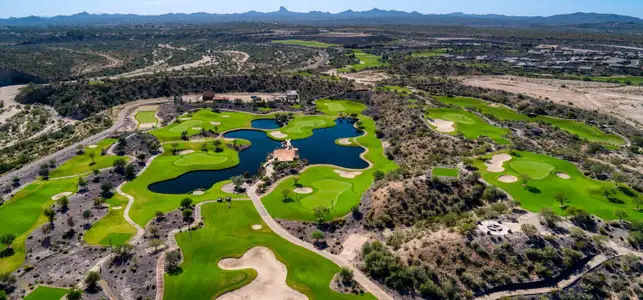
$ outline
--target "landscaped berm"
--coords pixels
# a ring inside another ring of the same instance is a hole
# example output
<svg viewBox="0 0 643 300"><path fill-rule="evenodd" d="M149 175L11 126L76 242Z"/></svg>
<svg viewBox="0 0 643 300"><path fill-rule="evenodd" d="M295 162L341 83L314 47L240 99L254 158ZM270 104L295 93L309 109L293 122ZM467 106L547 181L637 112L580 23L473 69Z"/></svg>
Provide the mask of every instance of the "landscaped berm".
<svg viewBox="0 0 643 300"><path fill-rule="evenodd" d="M564 209L571 207L581 208L605 220L617 220L616 212L622 210L626 212L629 220L643 220L643 213L636 209L635 198L642 196L637 192L623 184L595 180L587 177L578 170L572 163L549 156L527 152L515 151L509 154L505 153L498 153L482 157L476 161L475 165L486 181L499 187L508 192L514 198L520 202L522 207L538 213L542 208L552 208L554 212L561 214L565 213ZM562 204L559 199L566 199Z"/></svg>
<svg viewBox="0 0 643 300"><path fill-rule="evenodd" d="M317 254L288 242L271 231L262 220L251 202L247 201L233 202L230 209L226 204L217 203L207 204L202 207L204 228L194 231L178 234L176 238L185 258L180 267L182 271L177 275L165 274L165 292L164 299L214 299L232 291L245 295L253 295L252 299L269 299L266 293L273 291L288 290L290 295L302 294L309 299L375 299L371 294L342 294L332 291L329 286L333 277L340 271L340 267ZM231 264L230 258L243 258L248 265L276 264L275 274L261 274L265 268L252 269L242 268L238 270L228 267L224 270L220 267ZM266 255L254 256L259 258L271 259L270 251L285 268L281 268L278 263L253 261L247 254L266 252ZM265 276L285 277L285 281L265 280ZM263 285L253 285L255 279L264 283ZM252 229L257 223L262 225L260 229ZM268 250L256 251L257 247L263 247Z"/></svg>

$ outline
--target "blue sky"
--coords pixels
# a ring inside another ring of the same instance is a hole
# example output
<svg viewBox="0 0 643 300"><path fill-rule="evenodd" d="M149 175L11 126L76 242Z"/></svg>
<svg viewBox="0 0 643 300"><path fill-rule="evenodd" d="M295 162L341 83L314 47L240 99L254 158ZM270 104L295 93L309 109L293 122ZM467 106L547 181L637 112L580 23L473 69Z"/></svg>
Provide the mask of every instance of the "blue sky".
<svg viewBox="0 0 643 300"><path fill-rule="evenodd" d="M67 15L85 11L92 13L128 13L152 15L172 12L177 13L205 12L216 13L227 13L242 12L253 10L266 12L278 10L279 6L284 6L293 11L305 12L315 10L337 12L349 9L358 10L368 10L373 8L402 10L407 11L418 11L424 13L445 13L458 12L484 14L489 13L512 15L539 15L544 16L556 14L576 12L588 12L611 13L643 17L643 0L395 0L314 0L186 0L109 0L105 1L85 0L0 0L0 18L17 17L32 15L44 16Z"/></svg>

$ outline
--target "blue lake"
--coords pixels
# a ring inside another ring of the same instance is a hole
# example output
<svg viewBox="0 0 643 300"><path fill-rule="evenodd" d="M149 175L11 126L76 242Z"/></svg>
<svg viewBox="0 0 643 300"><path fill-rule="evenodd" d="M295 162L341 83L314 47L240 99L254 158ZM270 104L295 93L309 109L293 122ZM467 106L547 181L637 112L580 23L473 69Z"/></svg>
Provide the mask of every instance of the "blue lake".
<svg viewBox="0 0 643 300"><path fill-rule="evenodd" d="M276 129L282 127L273 119L256 119L258 120L254 120L250 123L252 128L261 129Z"/></svg>
<svg viewBox="0 0 643 300"><path fill-rule="evenodd" d="M232 177L246 173L252 176L256 175L269 154L280 146L281 142L270 139L265 132L256 130L240 130L230 132L224 135L225 138L236 138L251 141L251 146L239 153L240 162L237 166L227 169L212 171L193 171L172 179L152 184L147 187L150 191L163 194L186 194L198 189L208 189L217 182L228 180ZM364 148L337 145L334 140L362 135L353 126L354 121L346 119L337 119L335 127L314 130L311 137L304 139L292 141L293 146L299 149L300 158L308 160L309 164L328 164L346 168L359 169L368 167L368 163L359 157Z"/></svg>

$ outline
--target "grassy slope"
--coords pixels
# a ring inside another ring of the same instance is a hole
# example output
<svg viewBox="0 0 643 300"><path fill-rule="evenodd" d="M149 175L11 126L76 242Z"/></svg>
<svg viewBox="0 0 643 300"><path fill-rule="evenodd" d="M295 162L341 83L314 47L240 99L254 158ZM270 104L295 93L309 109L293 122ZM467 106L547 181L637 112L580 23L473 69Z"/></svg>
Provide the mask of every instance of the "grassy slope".
<svg viewBox="0 0 643 300"><path fill-rule="evenodd" d="M326 48L334 46L339 46L336 44L332 44L321 42L316 41L294 40L273 40L272 43L282 44L287 45L294 45L310 47L319 48Z"/></svg>
<svg viewBox="0 0 643 300"><path fill-rule="evenodd" d="M343 73L351 72L352 70L359 71L369 68L380 67L385 65L380 60L381 56L374 55L366 53L360 50L353 50L353 52L358 60L359 59L362 63L348 66L343 68L338 69L338 72Z"/></svg>
<svg viewBox="0 0 643 300"><path fill-rule="evenodd" d="M437 167L432 169L432 175L434 176L447 177L458 177L459 173L458 169L448 168L437 168Z"/></svg>
<svg viewBox="0 0 643 300"><path fill-rule="evenodd" d="M67 294L70 290L61 288L55 288L43 286L39 286L26 297L23 299L28 300L58 300Z"/></svg>
<svg viewBox="0 0 643 300"><path fill-rule="evenodd" d="M313 135L313 130L320 128L326 128L335 126L334 118L332 118L325 116L301 116L289 121L287 125L279 129L275 129L287 135L286 139L303 139L309 137ZM270 135L269 135L272 139L278 139Z"/></svg>
<svg viewBox="0 0 643 300"><path fill-rule="evenodd" d="M180 201L188 195L169 195L153 193L147 188L150 184L174 178L190 171L203 170L217 170L232 167L239 163L239 157L237 152L226 147L222 147L225 151L218 153L213 152L214 147L212 143L205 143L210 150L207 156L200 160L200 164L196 164L177 166L174 163L192 155L200 155L202 143L179 142L179 149L192 149L196 151L195 153L181 156L174 156L171 152L171 145L165 144L164 146L165 152L155 159L146 171L133 181L129 182L123 187L123 191L136 199L130 211L130 217L139 225L144 226L147 222L153 218L156 211L161 211L165 213L172 211L180 206ZM203 195L196 196L190 195L190 197L196 203L229 195L220 190L222 186L228 182L223 181L214 185ZM219 161L219 163L214 163L206 158L211 156L214 161ZM229 158L221 163L221 156ZM243 143L249 143L246 141L239 141Z"/></svg>
<svg viewBox="0 0 643 300"><path fill-rule="evenodd" d="M184 272L177 276L165 275L165 299L213 299L226 292L237 289L251 282L256 276L256 271L250 269L235 271L225 271L218 268L218 262L223 258L240 257L251 248L261 246L271 249L275 255L288 268L287 285L305 294L311 299L374 299L370 294L362 295L343 295L330 290L329 285L332 278L340 269L337 265L308 250L295 246L275 234L264 224L251 202L233 202L231 210L224 204L207 204L202 209L205 227L196 231L180 233L176 236L178 244L182 249L185 259L181 266ZM264 227L257 231L250 229L253 224L260 224Z"/></svg>
<svg viewBox="0 0 643 300"><path fill-rule="evenodd" d="M515 157L510 161L504 163L505 172L497 173L490 173L482 161L478 160L474 163L486 181L501 188L511 194L516 200L520 201L522 207L535 212L539 211L545 207L550 207L559 214L563 214L563 210L559 206L554 197L558 192L566 195L569 199L568 206L579 207L606 220L617 219L613 212L620 210L625 210L631 219L643 220L643 213L637 211L632 198L619 191L611 196L623 200L625 204L617 204L609 202L603 194L603 188L615 187L614 183L598 181L584 176L572 163L545 155L516 151L520 157ZM531 192L522 186L521 182L509 183L502 183L496 179L502 175L512 175L520 178L520 174L527 172L531 177L544 177L543 172L548 172L543 179L533 179L529 181L528 186L537 188L540 192ZM568 174L571 178L567 180L558 177L555 172L562 172ZM549 168L549 172L541 169ZM490 158L490 154L484 158Z"/></svg>
<svg viewBox="0 0 643 300"><path fill-rule="evenodd" d="M293 193L289 196L295 201L284 201L283 190L287 189L291 190L295 188L293 179L291 178L285 180L276 187L273 192L262 198L262 202L273 217L285 219L314 221L311 204L332 208L331 199L335 206L331 211L329 218L339 217L348 214L352 206L359 204L362 195L371 185L374 179L374 173L378 170L386 173L398 168L396 164L385 157L381 142L374 134L376 126L374 119L364 115L358 115L365 129L366 134L353 139L369 151L363 156L373 163L374 167L364 171L354 179L341 178L333 170L338 168L323 166L311 167L299 175L300 179L299 184L313 188L314 193L306 195L302 195ZM367 107L360 103L346 100L317 100L317 109L327 114L333 115L357 113L361 113ZM343 185L328 185L334 181L352 184L351 188L345 189ZM316 182L327 183L322 185ZM339 105L327 105L330 104L341 104Z"/></svg>
<svg viewBox="0 0 643 300"><path fill-rule="evenodd" d="M78 175L91 172L94 169L101 169L111 167L116 160L120 158L127 160L130 158L111 155L101 155L101 150L109 148L117 140L113 139L104 139L98 143L96 148L85 147L85 153L81 155L76 156L62 164L51 172L49 176L52 178ZM92 161L88 153L95 153L95 164L91 165Z"/></svg>
<svg viewBox="0 0 643 300"><path fill-rule="evenodd" d="M51 197L63 192L76 192L77 188L77 178L73 178L64 180L40 181L33 182L23 189L16 193L16 195L6 202L0 208L0 220L2 220L2 226L0 226L0 236L11 232L17 236L16 240L12 244L15 254L9 257L4 258L0 258L0 273L12 271L18 268L24 260L25 256L25 247L24 243L29 234L46 222L46 217L41 213L55 203L51 199Z"/></svg>
<svg viewBox="0 0 643 300"><path fill-rule="evenodd" d="M111 245L124 244L130 237L136 233L136 229L127 222L124 217L124 209L128 202L126 198L118 194L107 201L110 205L109 211L107 215L96 223L84 234L83 238L88 244L97 245L110 245L110 237L111 239ZM119 210L114 210L113 207L120 207L122 208Z"/></svg>
<svg viewBox="0 0 643 300"><path fill-rule="evenodd" d="M157 123L158 121L155 116L156 112L157 111L141 111L137 113L135 117L138 122L142 124L143 123Z"/></svg>
<svg viewBox="0 0 643 300"><path fill-rule="evenodd" d="M189 120L178 120L166 127L149 132L154 135L162 142L176 140L180 140L182 131L187 131L189 135L196 134L201 130L191 129L199 127L208 130L213 130L218 132L222 132L234 129L245 128L250 128L252 120L256 118L269 118L273 116L256 116L248 113L232 112L227 112L215 113L208 109L202 109L193 114L180 117L183 118L192 118ZM221 125L212 125L211 122L216 122Z"/></svg>
<svg viewBox="0 0 643 300"><path fill-rule="evenodd" d="M472 113L458 109L442 108L433 108L426 111L428 117L446 120L455 122L455 130L452 134L461 133L468 139L475 139L481 136L486 136L501 144L507 144L510 142L503 137L511 131L508 129L494 126L488 123L483 119Z"/></svg>
<svg viewBox="0 0 643 300"><path fill-rule="evenodd" d="M497 106L491 106L492 104L479 99L464 97L445 97L436 97L436 99L444 103L469 108L475 108L484 114L492 115L501 120L514 121L525 121L542 122L547 123L573 134L575 134L584 139L590 141L605 143L616 145L622 145L626 142L621 138L612 134L605 134L597 128L578 121L544 116L539 116L532 118L517 112L503 105Z"/></svg>

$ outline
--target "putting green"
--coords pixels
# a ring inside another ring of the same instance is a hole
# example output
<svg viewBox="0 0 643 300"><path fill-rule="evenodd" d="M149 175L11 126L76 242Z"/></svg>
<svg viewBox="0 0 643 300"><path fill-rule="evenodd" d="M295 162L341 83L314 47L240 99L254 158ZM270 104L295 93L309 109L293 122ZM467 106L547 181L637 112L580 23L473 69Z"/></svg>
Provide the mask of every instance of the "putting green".
<svg viewBox="0 0 643 300"><path fill-rule="evenodd" d="M329 110L337 112L346 110L346 107L340 103L337 103L329 102L324 104L329 108Z"/></svg>
<svg viewBox="0 0 643 300"><path fill-rule="evenodd" d="M301 201L302 206L311 209L318 206L334 207L342 194L351 188L352 184L350 183L332 179L323 179L313 183L312 186L314 188L315 192Z"/></svg>
<svg viewBox="0 0 643 300"><path fill-rule="evenodd" d="M181 156L179 159L173 162L174 165L180 167L186 166L209 165L214 165L221 164L225 162L230 158L226 157L228 156L218 155L214 153L207 152L207 153L200 152Z"/></svg>
<svg viewBox="0 0 643 300"><path fill-rule="evenodd" d="M24 298L26 300L58 300L67 294L70 290L61 288L56 288L44 286L38 286L34 291Z"/></svg>
<svg viewBox="0 0 643 300"><path fill-rule="evenodd" d="M445 133L453 135L460 133L467 139L476 139L482 136L486 136L501 144L507 144L511 143L504 137L511 131L507 128L495 127L473 113L459 109L445 108L432 108L426 110L426 117L433 119L440 119L454 122L455 131Z"/></svg>
<svg viewBox="0 0 643 300"><path fill-rule="evenodd" d="M555 167L549 163L529 160L527 159L518 159L510 161L510 167L520 174L524 174L528 175L532 179L542 179L552 174L555 169Z"/></svg>
<svg viewBox="0 0 643 300"><path fill-rule="evenodd" d="M447 113L442 115L443 119L451 121L462 124L476 124L477 122L471 118L465 115L457 113Z"/></svg>
<svg viewBox="0 0 643 300"><path fill-rule="evenodd" d="M141 124L152 123L156 124L158 121L155 116L156 112L157 111L138 111L135 117L137 121Z"/></svg>
<svg viewBox="0 0 643 300"><path fill-rule="evenodd" d="M313 130L320 128L326 128L335 126L334 118L326 116L305 116L303 117L295 118L287 123L289 124L278 130L285 134L286 134L288 139L301 139L309 137L313 135ZM278 139L270 135L268 136L274 139Z"/></svg>
<svg viewBox="0 0 643 300"><path fill-rule="evenodd" d="M184 232L176 235L178 246L182 249L184 260L181 265L182 272L177 275L165 274L165 299L214 299L227 292L238 289L252 282L258 274L254 269L224 271L218 267L219 260L226 258L240 258L251 248L261 246L268 248L275 254L276 259L283 263L287 269L286 285L304 294L310 299L376 299L370 294L358 295L336 293L328 287L333 277L340 271L340 267L319 255L303 248L296 246L272 232L263 221L250 201L233 201L230 209L227 204L213 203L202 206L204 227L194 231ZM251 228L256 224L263 226L258 231Z"/></svg>
<svg viewBox="0 0 643 300"><path fill-rule="evenodd" d="M200 120L186 120L188 121L183 121L175 126L174 126L168 131L175 133L180 133L187 130L193 128L191 127L196 127L202 124L204 122Z"/></svg>
<svg viewBox="0 0 643 300"><path fill-rule="evenodd" d="M318 110L328 115L339 115L339 113L348 114L359 114L363 112L367 107L363 104L358 102L347 100L339 100L321 99L316 101L315 100L316 107Z"/></svg>
<svg viewBox="0 0 643 300"><path fill-rule="evenodd" d="M503 189L519 202L522 207L533 212L538 212L543 208L550 208L555 212L562 215L566 214L556 199L556 194L564 194L568 199L567 206L580 208L605 220L612 220L617 219L615 212L619 210L626 211L629 220L643 220L643 212L636 210L635 197L642 197L639 193L624 185L619 185L617 189L616 183L595 180L585 176L572 163L549 156L534 153L519 151L513 151L511 163L504 164L506 170L501 174L520 178L520 173L528 173L532 178L527 182L527 186L523 186L520 182L499 182L499 174L487 171L484 160L489 159L496 153L492 153L477 159L474 163L484 180ZM571 178L565 179L556 176L555 172L567 173Z"/></svg>

